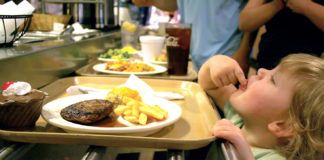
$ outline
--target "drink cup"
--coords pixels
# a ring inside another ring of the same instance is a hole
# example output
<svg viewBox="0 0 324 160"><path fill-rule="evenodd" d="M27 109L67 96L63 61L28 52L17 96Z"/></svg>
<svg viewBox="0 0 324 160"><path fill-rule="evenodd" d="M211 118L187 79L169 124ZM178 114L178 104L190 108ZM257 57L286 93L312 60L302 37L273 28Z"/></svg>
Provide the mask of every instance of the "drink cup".
<svg viewBox="0 0 324 160"><path fill-rule="evenodd" d="M155 60L162 52L163 47L164 45L165 37L161 36L147 35L143 35L145 36L140 36L141 52L142 52L143 60L149 62L151 62Z"/></svg>
<svg viewBox="0 0 324 160"><path fill-rule="evenodd" d="M137 22L129 21L125 21L122 23L121 32L122 45L123 47L128 46L130 46L134 48L138 48L138 42L140 27Z"/></svg>
<svg viewBox="0 0 324 160"><path fill-rule="evenodd" d="M168 61L168 73L174 75L186 75L187 73L188 63L190 50L191 28L191 24L166 24L165 29L167 36L166 44Z"/></svg>

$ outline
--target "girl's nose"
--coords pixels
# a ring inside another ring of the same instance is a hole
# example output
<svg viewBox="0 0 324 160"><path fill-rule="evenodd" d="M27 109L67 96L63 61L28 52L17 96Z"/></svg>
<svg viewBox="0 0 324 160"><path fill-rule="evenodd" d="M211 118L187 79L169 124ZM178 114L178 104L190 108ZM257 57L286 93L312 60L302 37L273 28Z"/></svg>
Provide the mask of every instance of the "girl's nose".
<svg viewBox="0 0 324 160"><path fill-rule="evenodd" d="M263 78L269 71L269 70L262 68L260 68L259 70L258 68L257 75L259 78Z"/></svg>

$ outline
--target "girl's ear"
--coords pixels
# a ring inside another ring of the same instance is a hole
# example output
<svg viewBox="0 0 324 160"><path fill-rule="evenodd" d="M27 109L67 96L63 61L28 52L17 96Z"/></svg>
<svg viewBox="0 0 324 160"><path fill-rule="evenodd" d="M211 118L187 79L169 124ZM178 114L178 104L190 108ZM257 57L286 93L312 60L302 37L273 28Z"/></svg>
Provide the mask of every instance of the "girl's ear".
<svg viewBox="0 0 324 160"><path fill-rule="evenodd" d="M281 120L277 121L274 121L268 124L268 127L269 131L277 137L280 138L289 138L293 136L293 129L290 124L285 121Z"/></svg>

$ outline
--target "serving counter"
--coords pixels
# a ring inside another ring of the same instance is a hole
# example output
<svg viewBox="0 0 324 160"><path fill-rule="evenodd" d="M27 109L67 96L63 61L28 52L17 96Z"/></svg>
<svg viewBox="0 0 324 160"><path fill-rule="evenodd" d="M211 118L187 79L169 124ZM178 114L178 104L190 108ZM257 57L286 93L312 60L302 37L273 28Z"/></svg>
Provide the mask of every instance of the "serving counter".
<svg viewBox="0 0 324 160"><path fill-rule="evenodd" d="M120 45L120 32L112 32L104 33L98 32L98 33L90 35L54 37L48 37L40 41L24 42L27 39L21 38L22 43L19 43L11 48L0 48L0 85L7 81L25 81L30 83L35 88L39 88L48 84L62 77L72 74L75 70L88 63L91 58L95 57L109 48L114 48Z"/></svg>

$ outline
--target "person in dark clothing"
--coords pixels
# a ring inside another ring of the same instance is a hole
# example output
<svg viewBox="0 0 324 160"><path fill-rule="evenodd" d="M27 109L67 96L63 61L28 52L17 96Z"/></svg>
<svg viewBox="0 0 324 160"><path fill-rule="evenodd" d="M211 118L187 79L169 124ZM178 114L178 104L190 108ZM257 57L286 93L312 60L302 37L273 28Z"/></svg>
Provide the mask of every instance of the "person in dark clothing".
<svg viewBox="0 0 324 160"><path fill-rule="evenodd" d="M324 52L324 0L287 0L289 1L281 0L273 0L269 1L261 0L250 0L241 13L239 26L242 31L252 31L257 29L263 25L265 25L266 31L261 38L259 46L259 52L257 58L257 68L263 68L272 69L279 63L280 59L291 53L301 53L301 52L319 56Z"/></svg>

